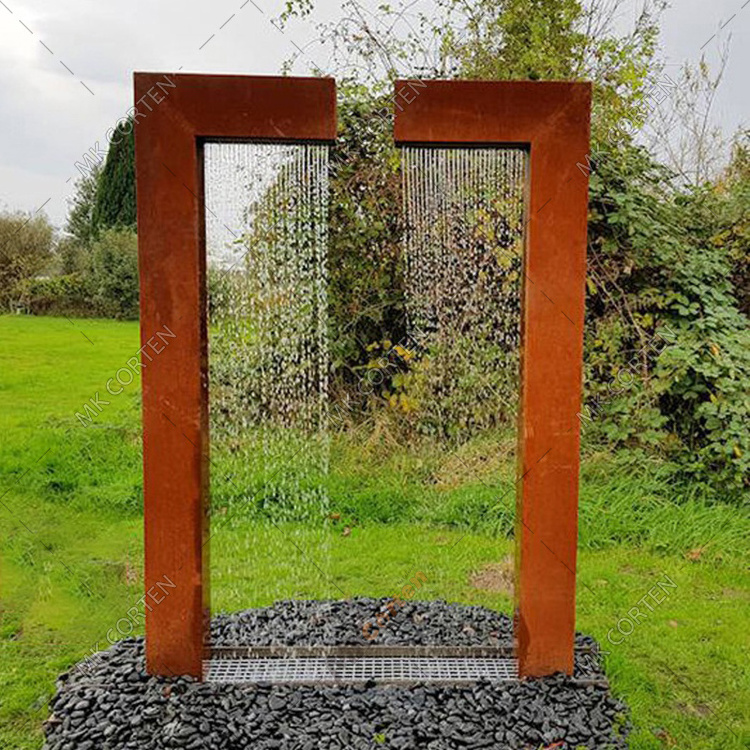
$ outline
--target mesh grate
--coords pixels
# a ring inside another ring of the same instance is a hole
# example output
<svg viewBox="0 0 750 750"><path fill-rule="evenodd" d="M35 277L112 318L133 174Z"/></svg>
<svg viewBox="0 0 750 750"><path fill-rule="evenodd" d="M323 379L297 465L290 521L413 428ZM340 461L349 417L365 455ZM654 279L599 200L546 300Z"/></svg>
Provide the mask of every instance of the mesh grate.
<svg viewBox="0 0 750 750"><path fill-rule="evenodd" d="M204 662L204 673L206 682L251 683L263 682L278 683L361 683L372 681L381 683L404 682L429 682L464 683L485 680L495 682L518 680L516 659L510 658L439 658L417 657L308 657L304 658L293 658L211 659Z"/></svg>

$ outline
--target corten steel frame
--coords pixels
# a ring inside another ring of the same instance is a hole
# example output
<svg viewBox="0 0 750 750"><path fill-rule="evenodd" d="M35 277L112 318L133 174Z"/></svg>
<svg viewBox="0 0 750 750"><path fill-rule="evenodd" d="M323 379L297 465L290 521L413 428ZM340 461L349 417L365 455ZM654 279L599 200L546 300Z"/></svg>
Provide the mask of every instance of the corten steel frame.
<svg viewBox="0 0 750 750"><path fill-rule="evenodd" d="M336 129L335 82L331 79L136 73L134 77L136 103L155 91L155 103L135 116L141 338L143 346L166 326L176 337L142 369L145 532L145 591L168 579L176 585L158 604L149 601L146 614L146 658L149 673L201 675L208 621L208 407L205 228L204 224L203 143L207 140L306 142L333 141ZM177 84L164 92L165 79Z"/></svg>
<svg viewBox="0 0 750 750"><path fill-rule="evenodd" d="M591 87L589 83L541 82L396 81L395 139L399 144L500 145L528 148L530 159L522 297L520 401L516 528L516 635L520 675L539 676L559 671L572 674L574 646L579 457L579 420L582 386L582 360L588 188L587 170L576 165L588 163Z"/></svg>

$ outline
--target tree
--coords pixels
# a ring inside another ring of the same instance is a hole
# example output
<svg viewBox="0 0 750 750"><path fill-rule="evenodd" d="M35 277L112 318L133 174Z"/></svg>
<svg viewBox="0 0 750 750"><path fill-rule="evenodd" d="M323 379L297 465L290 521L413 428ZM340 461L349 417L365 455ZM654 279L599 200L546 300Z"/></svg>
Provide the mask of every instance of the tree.
<svg viewBox="0 0 750 750"><path fill-rule="evenodd" d="M750 130L737 135L732 151L732 157L729 165L715 185L714 195L716 200L706 211L707 224L713 228L711 243L725 248L731 267L731 278L740 308L745 315L750 316Z"/></svg>
<svg viewBox="0 0 750 750"><path fill-rule="evenodd" d="M88 247L96 236L96 230L94 222L94 213L97 193L101 171L101 165L94 165L89 173L76 182L74 195L70 202L70 208L66 225L66 230L80 247Z"/></svg>
<svg viewBox="0 0 750 750"><path fill-rule="evenodd" d="M432 15L412 13L407 3L370 13L354 1L346 3L344 19L321 30L331 52L330 73L346 79L340 89L340 141L347 150L335 146L331 193L330 252L337 257L331 283L340 283L333 297L358 303L367 299L357 284L369 271L368 289L393 290L391 266L366 255L379 245L362 239L401 211L399 190L392 187L391 174L398 169L398 155L390 138L391 126L378 117L395 77L506 79L592 79L594 86L587 316L585 333L586 407L595 414L594 426L585 432L588 443L650 451L675 460L683 476L736 493L745 490L750 448L746 427L750 414L743 384L750 372L747 337L748 322L737 304L746 274L747 152L739 146L720 201L710 187L691 190L647 150L636 147L635 136L666 88L672 96L677 83L665 87L657 55L659 2L648 3L631 33L624 36L612 31L620 0L593 0L585 6L577 0L436 0ZM704 110L687 123L701 143L697 172L699 181L711 176L707 168L713 138ZM366 358L371 340L346 339L358 318L333 314L348 325L337 331L337 346L350 342L349 362ZM393 269L401 262L402 228L394 223L382 248L393 249ZM358 158L373 131L382 131L382 158ZM395 320L400 300L382 295L381 320ZM284 18L311 13L312 4L306 0L291 0ZM715 89L704 80L695 86L710 99ZM689 110L690 90L676 97ZM348 278L342 271L358 268L362 269ZM349 110L365 114L359 121Z"/></svg>
<svg viewBox="0 0 750 750"><path fill-rule="evenodd" d="M344 84L345 95L338 108L340 136L331 148L328 251L330 336L337 385L359 383L360 371L373 357L369 345L390 339L396 343L406 336L402 244L403 229L401 181L397 154L392 139L391 119L377 116L388 104L384 98L370 96L363 87Z"/></svg>
<svg viewBox="0 0 750 750"><path fill-rule="evenodd" d="M631 35L620 37L611 30L611 15L620 4L595 3L589 11L577 0L478 0L472 4L457 0L437 0L429 15L412 11L413 3L380 7L374 13L352 0L344 3L341 20L321 27L321 37L331 56L327 69L339 79L339 135L331 153L329 252L330 302L334 363L344 382L357 382L357 369L367 365L376 342L401 340L405 334L402 197L398 150L393 143L391 118L382 114L389 110L390 82L396 77L507 79L576 79L593 77L597 86L597 111L602 113L599 131L603 141L618 117L635 110L649 74L656 41L655 7L648 4ZM314 5L306 0L291 0L281 20L311 14Z"/></svg>
<svg viewBox="0 0 750 750"><path fill-rule="evenodd" d="M136 224L134 142L132 123L119 123L112 136L104 164L93 164L91 170L76 183L76 191L72 200L66 226L67 236L60 240L57 247L59 270L64 274L77 274L83 283L98 284L97 277L101 280L103 256L100 239L109 229L122 228L133 231ZM130 295L123 303L126 312L117 309L116 314L130 317L134 308ZM106 299L105 308L111 308L111 298L106 292L99 302ZM98 262L93 249L96 245L99 256Z"/></svg>
<svg viewBox="0 0 750 750"><path fill-rule="evenodd" d="M124 123L120 122L115 129L110 141L108 153L98 181L92 219L96 232L111 228L119 227L136 229L136 207L134 129L132 119Z"/></svg>
<svg viewBox="0 0 750 750"><path fill-rule="evenodd" d="M52 259L53 237L53 229L45 215L40 215L17 213L0 213L0 306L7 309L11 307L19 282L37 275L48 266Z"/></svg>
<svg viewBox="0 0 750 750"><path fill-rule="evenodd" d="M138 317L139 286L137 250L137 237L131 229L108 229L103 231L92 247L94 296L97 308L102 314L117 318L134 319Z"/></svg>
<svg viewBox="0 0 750 750"><path fill-rule="evenodd" d="M363 85L375 93L385 93L394 77L455 78L495 80L516 79L549 80L591 80L594 84L593 139L603 139L624 117L639 119L644 96L661 70L654 59L657 48L659 16L667 4L661 0L646 0L631 33L618 34L614 22L625 0L593 0L585 5L579 0L478 0L468 3L463 0L437 0L427 12L413 11L413 2L400 2L397 6L382 5L372 13L354 0L342 4L342 19L319 27L321 42L331 55L326 71L338 79ZM314 8L313 0L290 0L280 20L310 15Z"/></svg>
<svg viewBox="0 0 750 750"><path fill-rule="evenodd" d="M721 171L723 156L727 150L721 128L715 125L714 107L717 93L728 61L728 48L723 47L717 72L713 73L703 58L697 65L686 64L680 72L670 98L670 106L656 108L644 131L645 139L652 153L678 175L681 181L687 185L701 185L715 178Z"/></svg>

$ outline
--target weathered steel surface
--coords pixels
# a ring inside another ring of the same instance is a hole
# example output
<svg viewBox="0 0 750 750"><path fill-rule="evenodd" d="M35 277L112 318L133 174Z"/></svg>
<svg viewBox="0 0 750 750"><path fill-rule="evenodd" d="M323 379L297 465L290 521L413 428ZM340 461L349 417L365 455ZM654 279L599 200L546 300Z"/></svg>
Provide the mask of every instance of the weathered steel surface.
<svg viewBox="0 0 750 750"><path fill-rule="evenodd" d="M158 332L168 330L174 335L159 353L147 347L142 362L145 538L145 588L158 594L146 599L146 664L150 673L201 675L208 613L208 435L206 273L202 163L202 141L219 139L293 141L334 139L336 126L335 85L331 79L322 79L135 73L136 162L142 346L146 346ZM162 595L156 583L168 581L168 596Z"/></svg>
<svg viewBox="0 0 750 750"><path fill-rule="evenodd" d="M541 82L396 81L395 139L399 143L524 145L530 149L530 179L522 298L521 377L516 535L516 630L520 674L532 677L562 671L572 675L575 619L575 581L578 511L579 443L579 413L581 404L583 324L586 252L589 128L591 88L589 83Z"/></svg>

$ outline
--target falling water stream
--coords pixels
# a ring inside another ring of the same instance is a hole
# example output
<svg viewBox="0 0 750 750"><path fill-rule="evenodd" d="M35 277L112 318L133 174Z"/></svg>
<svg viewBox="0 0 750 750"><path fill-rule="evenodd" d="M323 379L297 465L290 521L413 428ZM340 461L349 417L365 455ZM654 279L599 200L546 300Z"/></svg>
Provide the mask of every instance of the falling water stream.
<svg viewBox="0 0 750 750"><path fill-rule="evenodd" d="M331 444L327 428L330 363L327 310L328 146L315 144L205 143L204 160L208 270L212 547L213 606L217 610L235 610L283 599L340 597L344 591L331 583L329 560L343 539L332 540L327 482ZM514 430L518 388L519 323L528 158L522 149L406 147L402 149L407 303L411 332L425 352L415 377L421 380L420 419L433 433L461 444L484 429ZM409 558L404 574L430 565L424 554L408 537L402 545Z"/></svg>
<svg viewBox="0 0 750 750"><path fill-rule="evenodd" d="M521 149L499 148L414 146L402 148L404 210L407 228L405 238L407 307L413 337L420 338L430 353L430 367L424 369L421 398L426 420L437 434L463 439L482 429L512 425L517 408L520 324L520 296L525 228L525 201L528 165L527 152Z"/></svg>
<svg viewBox="0 0 750 750"><path fill-rule="evenodd" d="M211 446L212 570L219 608L240 608L256 602L255 589L264 591L264 599L304 594L304 580L314 582L326 565L323 522L329 513L325 485L329 448L325 420L328 398L329 365L326 252L328 180L328 146L311 144L205 143L204 151L209 319L209 402ZM261 570L266 579L257 581Z"/></svg>

